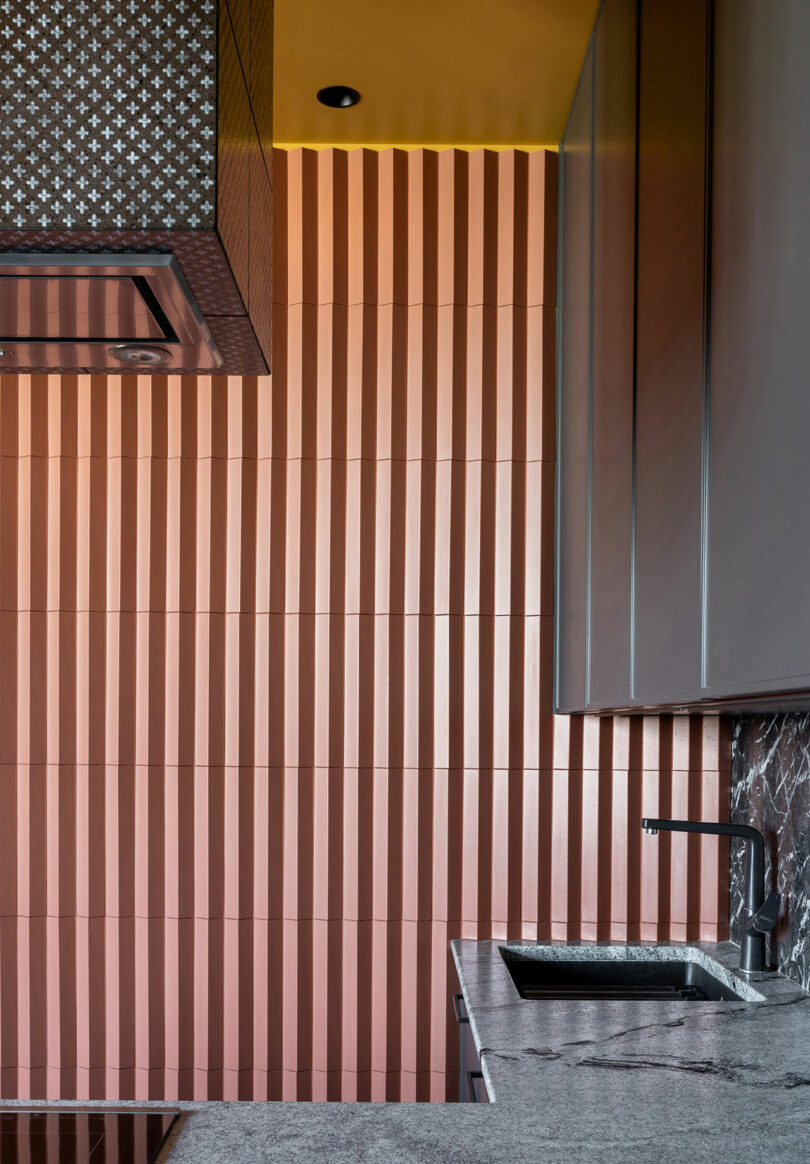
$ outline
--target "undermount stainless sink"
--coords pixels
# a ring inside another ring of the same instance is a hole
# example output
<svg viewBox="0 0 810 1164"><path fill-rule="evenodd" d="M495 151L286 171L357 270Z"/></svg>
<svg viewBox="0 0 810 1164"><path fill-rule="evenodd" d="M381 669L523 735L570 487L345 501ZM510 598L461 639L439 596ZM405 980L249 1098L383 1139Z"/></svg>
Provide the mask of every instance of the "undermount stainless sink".
<svg viewBox="0 0 810 1164"><path fill-rule="evenodd" d="M761 994L697 948L689 947L564 947L500 946L500 952L521 998L535 1000L670 1001L764 1001Z"/></svg>

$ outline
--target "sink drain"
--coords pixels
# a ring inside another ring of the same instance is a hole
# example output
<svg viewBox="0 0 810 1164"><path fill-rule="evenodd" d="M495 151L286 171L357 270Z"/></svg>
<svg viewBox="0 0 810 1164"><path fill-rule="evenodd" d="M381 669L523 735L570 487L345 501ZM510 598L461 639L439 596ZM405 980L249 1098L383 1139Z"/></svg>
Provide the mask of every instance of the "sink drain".
<svg viewBox="0 0 810 1164"><path fill-rule="evenodd" d="M171 362L171 353L166 349L158 346L148 345L120 344L110 348L111 355L119 362L130 365L155 367Z"/></svg>

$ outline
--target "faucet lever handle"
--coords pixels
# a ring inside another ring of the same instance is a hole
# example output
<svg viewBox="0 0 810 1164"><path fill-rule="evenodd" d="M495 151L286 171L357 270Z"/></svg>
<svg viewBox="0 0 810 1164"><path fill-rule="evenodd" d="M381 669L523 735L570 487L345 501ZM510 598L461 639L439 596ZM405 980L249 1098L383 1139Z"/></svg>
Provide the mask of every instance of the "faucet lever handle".
<svg viewBox="0 0 810 1164"><path fill-rule="evenodd" d="M778 920L781 900L779 892L771 892L758 910L746 922L745 929L763 933L773 930Z"/></svg>

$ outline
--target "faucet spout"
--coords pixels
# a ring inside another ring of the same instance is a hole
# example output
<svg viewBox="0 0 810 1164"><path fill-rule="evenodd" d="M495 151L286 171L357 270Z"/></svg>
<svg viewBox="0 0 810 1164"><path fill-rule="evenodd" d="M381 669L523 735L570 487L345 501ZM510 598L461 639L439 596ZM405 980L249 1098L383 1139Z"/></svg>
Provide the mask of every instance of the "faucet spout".
<svg viewBox="0 0 810 1164"><path fill-rule="evenodd" d="M779 893L773 893L765 900L764 875L764 841L761 833L755 827L716 822L673 820L654 818L642 818L641 826L649 835L655 835L660 831L671 831L742 838L747 842L744 915L742 931L739 969L744 973L762 972L765 968L765 933L774 928L778 919L780 900Z"/></svg>

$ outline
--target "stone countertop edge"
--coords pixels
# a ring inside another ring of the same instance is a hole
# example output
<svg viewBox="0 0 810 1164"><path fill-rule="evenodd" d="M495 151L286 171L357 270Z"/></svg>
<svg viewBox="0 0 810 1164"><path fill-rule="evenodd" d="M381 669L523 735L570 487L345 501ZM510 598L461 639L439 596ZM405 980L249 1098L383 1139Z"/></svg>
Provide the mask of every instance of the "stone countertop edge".
<svg viewBox="0 0 810 1164"><path fill-rule="evenodd" d="M559 957L624 956L626 944L499 942L461 939L453 943L453 953L493 1104L366 1103L293 1103L252 1101L0 1101L0 1108L167 1110L182 1114L160 1159L161 1164L295 1163L374 1164L537 1164L548 1161L570 1164L647 1164L656 1158L679 1164L731 1162L768 1152L777 1159L803 1159L810 1131L810 997L789 980L773 975L753 975L752 986L766 997L762 1003L536 1002L520 1000L500 954L500 946L560 951ZM642 943L631 946L648 956L650 950L699 951L733 973L739 950L729 943Z"/></svg>
<svg viewBox="0 0 810 1164"><path fill-rule="evenodd" d="M574 1099L581 1081L591 1097L603 1087L594 1075L638 1078L643 1071L649 1091L653 1079L670 1080L670 1091L684 1091L684 1082L703 1078L767 1091L805 1088L810 1101L810 996L799 985L775 972L738 974L739 947L730 942L586 942L458 939L450 943L490 1101L532 1103L564 1079ZM547 960L685 960L696 961L745 998L741 1001L700 1002L681 1000L665 1001L523 1000L510 976L502 949ZM590 1069L572 1073L571 1067Z"/></svg>

